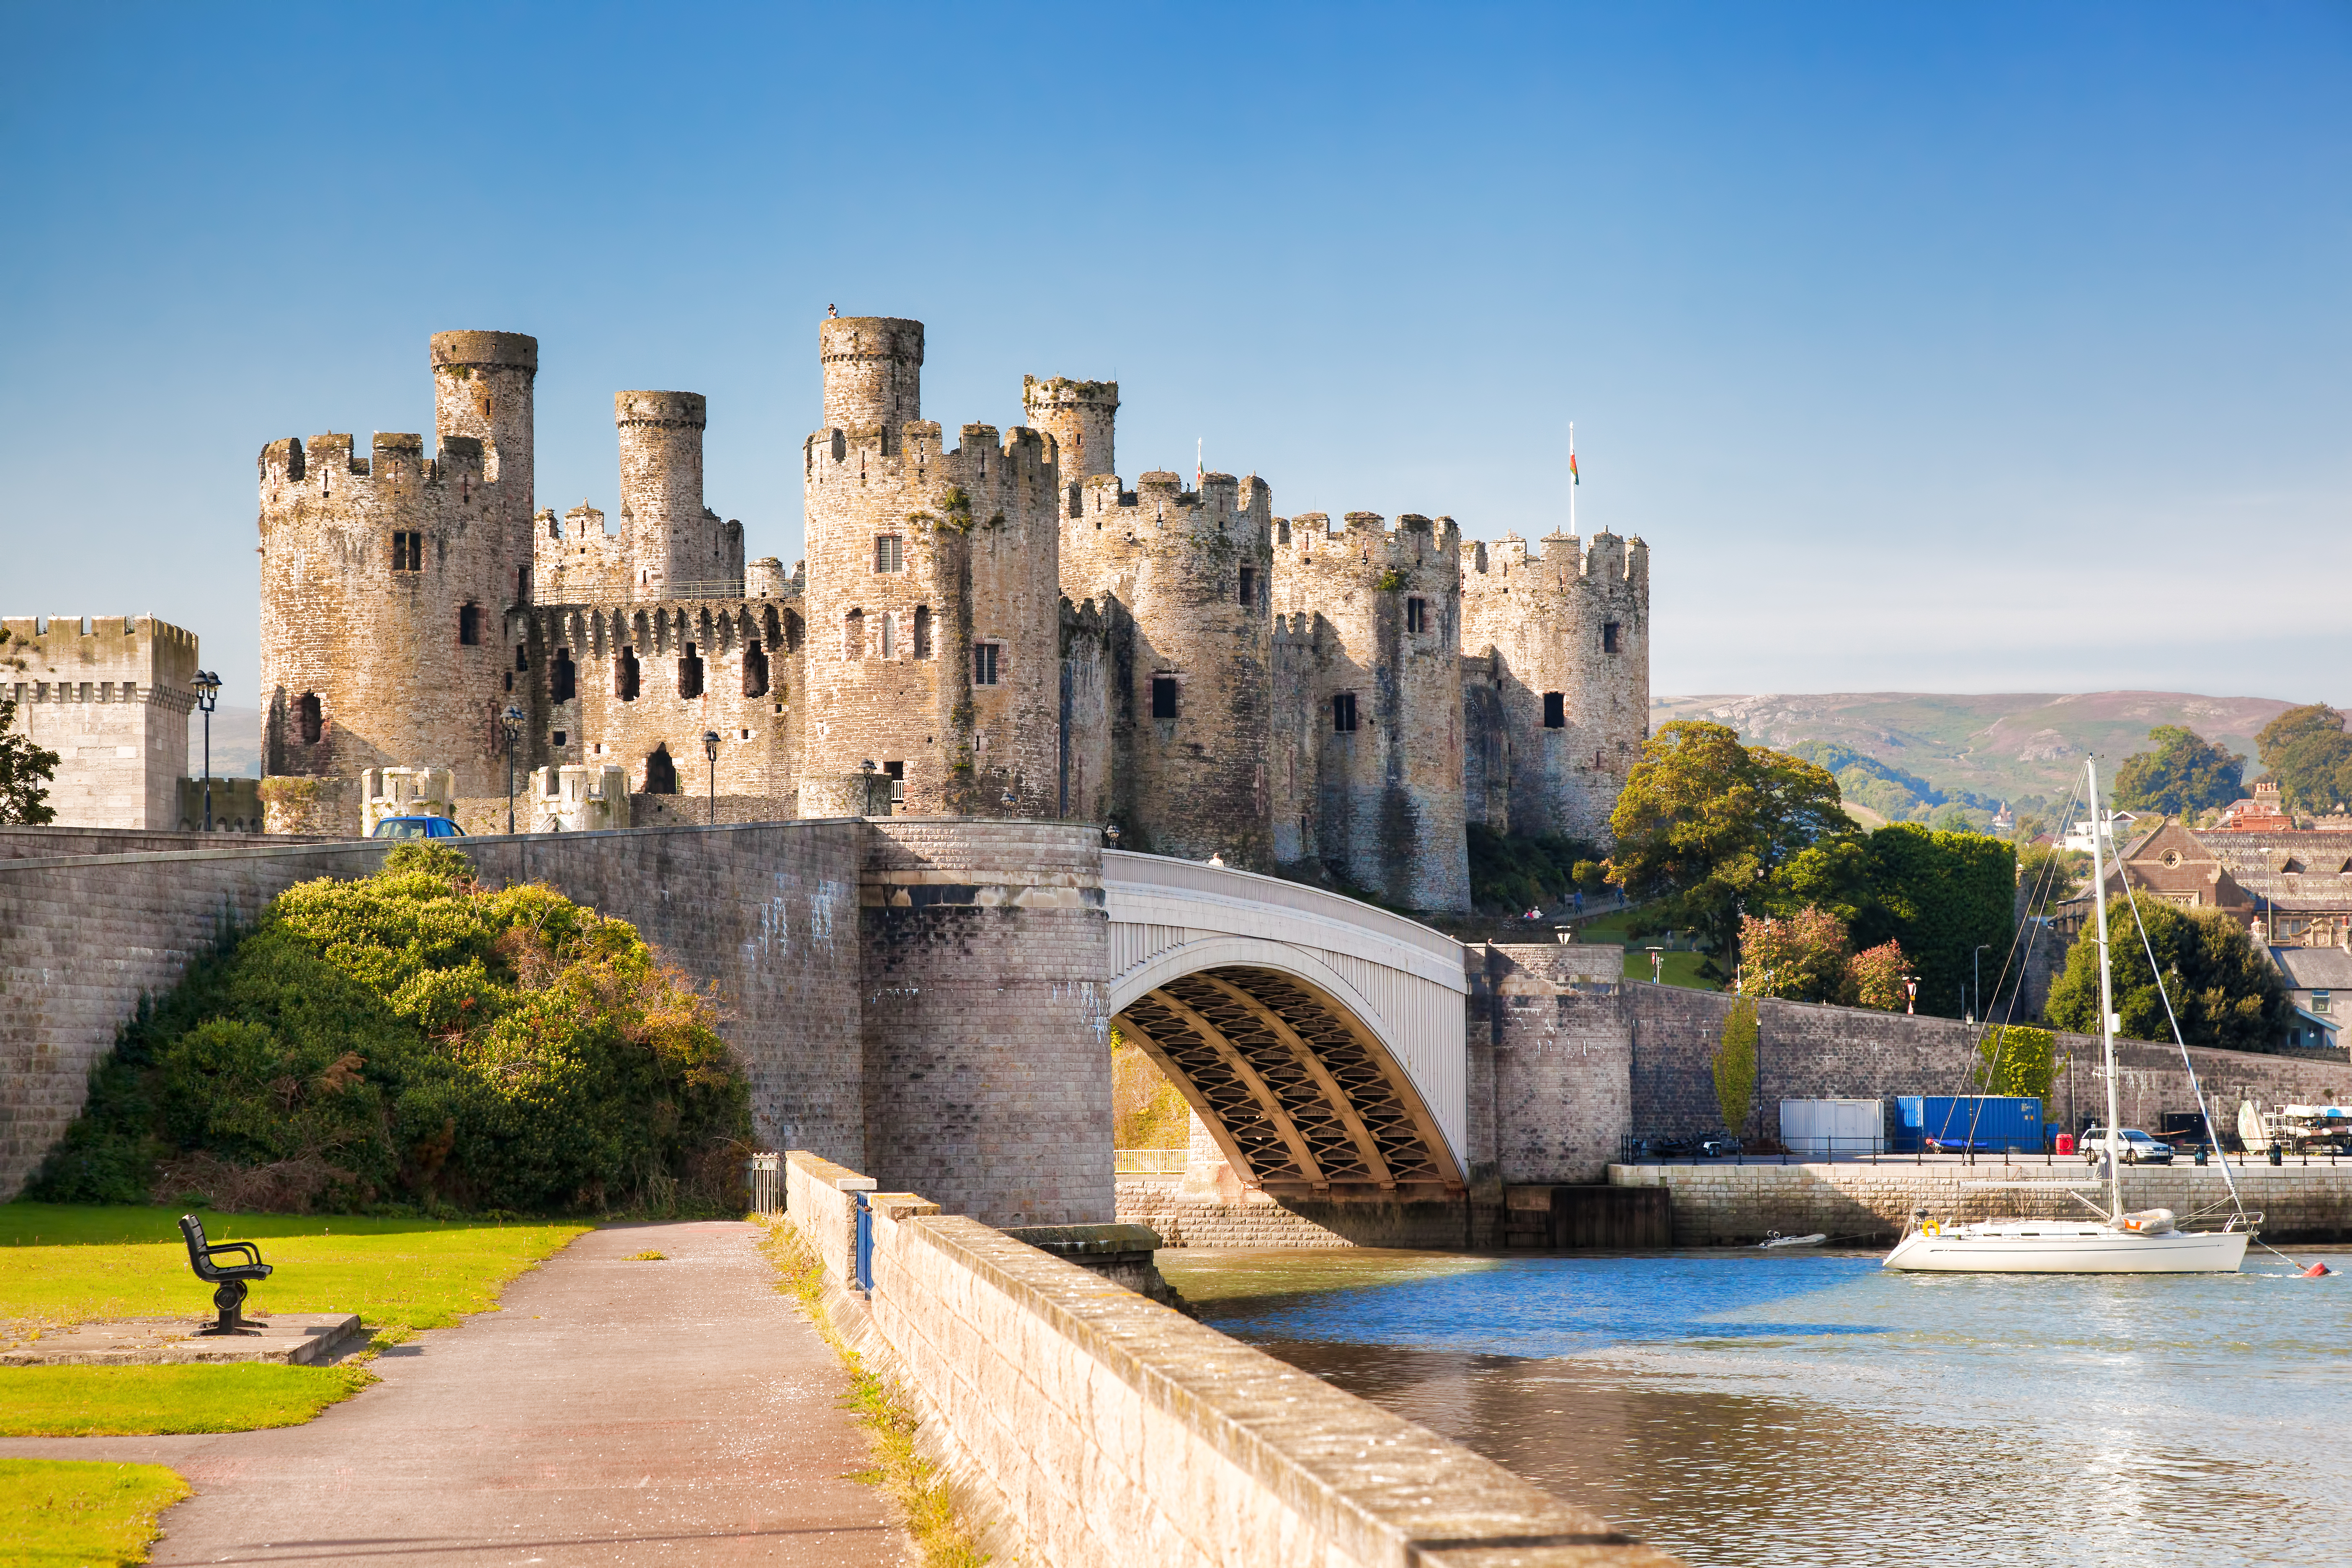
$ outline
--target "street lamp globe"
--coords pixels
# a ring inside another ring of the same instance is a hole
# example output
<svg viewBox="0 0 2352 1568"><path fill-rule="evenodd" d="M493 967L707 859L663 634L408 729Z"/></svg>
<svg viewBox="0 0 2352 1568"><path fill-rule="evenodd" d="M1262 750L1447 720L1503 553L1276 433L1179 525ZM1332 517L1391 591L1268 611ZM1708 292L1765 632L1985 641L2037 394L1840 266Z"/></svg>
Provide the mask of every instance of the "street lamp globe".
<svg viewBox="0 0 2352 1568"><path fill-rule="evenodd" d="M196 703L204 717L204 757L203 769L204 816L203 830L207 833L213 830L212 797L210 784L209 751L209 728L211 716L215 710L221 683L216 673L200 669L191 683Z"/></svg>
<svg viewBox="0 0 2352 1568"><path fill-rule="evenodd" d="M716 766L720 744L720 737L715 730L707 730L703 737L703 747L709 765L708 797L709 801L708 824L715 826Z"/></svg>

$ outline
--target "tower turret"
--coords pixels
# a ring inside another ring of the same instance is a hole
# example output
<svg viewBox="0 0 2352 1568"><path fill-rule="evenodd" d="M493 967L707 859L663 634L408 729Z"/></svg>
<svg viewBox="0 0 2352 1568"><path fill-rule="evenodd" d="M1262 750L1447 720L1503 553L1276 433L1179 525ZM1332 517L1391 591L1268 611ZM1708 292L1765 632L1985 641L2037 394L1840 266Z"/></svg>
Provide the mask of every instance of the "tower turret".
<svg viewBox="0 0 2352 1568"><path fill-rule="evenodd" d="M705 507L703 494L703 444L708 405L702 394L670 391L624 391L614 395L618 436L623 549L631 562L630 595L641 598L741 593L740 527L727 524Z"/></svg>
<svg viewBox="0 0 2352 1568"><path fill-rule="evenodd" d="M920 370L924 356L924 328L920 321L891 318L837 318L820 322L820 350L824 371L824 416L825 428L852 432L881 426L888 430L894 442L899 426L921 418Z"/></svg>
<svg viewBox="0 0 2352 1568"><path fill-rule="evenodd" d="M524 334L489 331L450 331L432 335L429 353L435 374L436 445L445 446L449 437L468 437L482 443L483 479L499 486L498 515L506 533L499 547L506 556L512 595L500 604L528 599L534 499L534 385L539 355L536 338Z"/></svg>
<svg viewBox="0 0 2352 1568"><path fill-rule="evenodd" d="M1053 435L1057 444L1059 467L1069 515L1076 515L1079 487L1088 479L1115 474L1115 416L1119 405L1118 383L1024 376L1024 405L1031 426Z"/></svg>

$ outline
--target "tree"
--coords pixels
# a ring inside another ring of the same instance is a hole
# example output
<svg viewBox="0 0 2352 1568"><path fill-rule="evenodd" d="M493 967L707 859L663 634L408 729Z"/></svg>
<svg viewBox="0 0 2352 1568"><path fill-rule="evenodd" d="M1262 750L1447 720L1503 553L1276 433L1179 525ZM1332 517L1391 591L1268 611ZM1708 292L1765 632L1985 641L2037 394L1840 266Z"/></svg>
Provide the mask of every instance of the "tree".
<svg viewBox="0 0 2352 1568"><path fill-rule="evenodd" d="M2279 782L2286 806L2315 812L2332 810L2338 803L2352 799L2352 737L2346 734L2344 715L2326 704L2312 704L2285 710L2265 725L2256 737L2257 753L2268 775Z"/></svg>
<svg viewBox="0 0 2352 1568"><path fill-rule="evenodd" d="M1903 1011L1906 1005L1905 983L1910 965L1898 942L1890 941L1855 954L1849 963L1849 976L1854 1003L1859 1006L1890 1012Z"/></svg>
<svg viewBox="0 0 2352 1568"><path fill-rule="evenodd" d="M1821 767L1764 748L1742 745L1735 730L1705 721L1670 721L1649 740L1621 793L1610 822L1617 847L1608 862L1608 879L1651 906L1635 923L1636 935L1677 929L1695 929L1720 963L1736 956L1741 901L1765 896L1776 873L1816 841L1851 831L1834 780Z"/></svg>
<svg viewBox="0 0 2352 1568"><path fill-rule="evenodd" d="M2114 778L2114 803L2119 809L2183 816L2227 805L2242 795L2242 772L2245 759L2206 741L2185 727L2166 725L2150 730L2148 737L2157 749L2129 756L2119 767Z"/></svg>
<svg viewBox="0 0 2352 1568"><path fill-rule="evenodd" d="M2187 911L2149 896L2108 902L2113 994L2123 1034L2137 1039L2168 1040L2172 1032L2147 952L2152 946L2187 1044L2245 1050L2264 1050L2273 1044L2291 1007L2286 989L2276 970L2252 942L2244 928L2224 913ZM2099 1032L2098 946L2088 930L2070 952L2067 968L2052 988L2045 1011L2048 1020L2062 1028L2092 1035Z"/></svg>
<svg viewBox="0 0 2352 1568"><path fill-rule="evenodd" d="M1976 1079L1983 1092L1998 1095L2030 1096L2042 1100L2045 1115L2058 1065L2053 1035L2048 1030L2024 1026L1988 1028L1979 1043L1980 1066Z"/></svg>
<svg viewBox="0 0 2352 1568"><path fill-rule="evenodd" d="M1973 833L1935 832L1915 824L1895 824L1870 836L1867 843L1871 901L1853 929L1857 945L1896 940L1919 977L1918 1012L1957 1017L1973 1002L1974 956L1978 944L1988 946L1984 980L1997 982L2013 934L2016 879L2014 849L2005 841Z"/></svg>
<svg viewBox="0 0 2352 1568"><path fill-rule="evenodd" d="M1741 989L1745 994L1819 1003L1846 1002L1851 988L1847 933L1844 923L1819 909L1809 907L1787 917L1743 917L1740 923L1739 953Z"/></svg>
<svg viewBox="0 0 2352 1568"><path fill-rule="evenodd" d="M28 734L17 733L14 728L17 703L12 699L0 697L0 824L42 825L54 821L55 810L46 804L47 784L52 782L60 759L58 752L35 745ZM0 626L0 646L5 646L14 635Z"/></svg>
<svg viewBox="0 0 2352 1568"><path fill-rule="evenodd" d="M1735 1002L1725 1021L1713 1064L1715 1087L1726 1130L1737 1136L1748 1121L1757 1079L1757 1047L1759 1032L1757 1010L1752 1000L1743 997Z"/></svg>
<svg viewBox="0 0 2352 1568"><path fill-rule="evenodd" d="M2063 849L2050 843L2028 843L2017 848L2017 882L2023 898L2022 915L2045 915L2051 907L2073 897L2089 866L2089 857L2083 851Z"/></svg>

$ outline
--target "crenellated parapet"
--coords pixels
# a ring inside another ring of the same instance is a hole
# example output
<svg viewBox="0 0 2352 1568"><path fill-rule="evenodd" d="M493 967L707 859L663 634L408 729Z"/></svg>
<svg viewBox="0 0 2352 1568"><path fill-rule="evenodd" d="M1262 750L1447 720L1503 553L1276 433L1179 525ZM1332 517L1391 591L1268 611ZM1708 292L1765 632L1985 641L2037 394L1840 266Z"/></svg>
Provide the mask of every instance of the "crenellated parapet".
<svg viewBox="0 0 2352 1568"><path fill-rule="evenodd" d="M1482 676L1492 695L1465 713L1478 752L1506 760L1485 778L1488 820L1516 832L1607 841L1609 814L1648 732L1649 600L1647 549L1643 540L1601 531L1583 539L1556 532L1531 547L1515 535L1462 551L1465 651L1492 650L1492 664Z"/></svg>

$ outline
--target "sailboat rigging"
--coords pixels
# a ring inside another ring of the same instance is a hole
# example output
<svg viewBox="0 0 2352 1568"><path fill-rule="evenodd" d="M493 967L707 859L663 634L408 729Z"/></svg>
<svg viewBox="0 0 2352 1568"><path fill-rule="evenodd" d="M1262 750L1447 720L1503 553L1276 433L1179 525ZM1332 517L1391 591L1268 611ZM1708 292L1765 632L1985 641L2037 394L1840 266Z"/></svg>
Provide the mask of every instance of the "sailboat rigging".
<svg viewBox="0 0 2352 1568"><path fill-rule="evenodd" d="M1904 1235L1883 1263L1887 1268L1920 1271L2074 1274L2233 1272L2240 1268L2252 1234L2242 1207L2219 1232L2182 1231L2172 1211L2159 1208L2128 1213L2123 1205L2114 1006L2103 850L2113 816L2099 811L2095 762L2086 762L2086 781L2092 814L2093 883L2100 980L2101 1033L2107 1104L2102 1160L2106 1204L2101 1208L2068 1182L1975 1182L1963 1184L1975 1189L2052 1188L2064 1190L2094 1217L2054 1220L2011 1219L1937 1225L1920 1209L1907 1220Z"/></svg>

